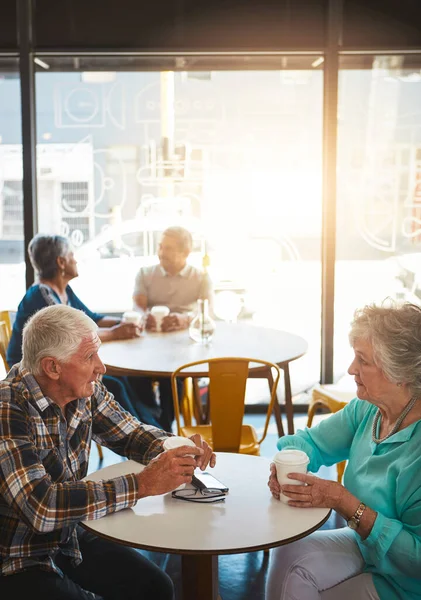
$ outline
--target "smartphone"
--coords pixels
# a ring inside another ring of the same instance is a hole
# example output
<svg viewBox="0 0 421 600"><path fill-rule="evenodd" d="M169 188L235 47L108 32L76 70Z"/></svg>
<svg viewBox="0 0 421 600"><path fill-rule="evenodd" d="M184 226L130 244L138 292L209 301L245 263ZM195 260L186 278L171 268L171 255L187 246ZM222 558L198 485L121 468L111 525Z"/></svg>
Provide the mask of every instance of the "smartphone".
<svg viewBox="0 0 421 600"><path fill-rule="evenodd" d="M207 471L196 471L192 478L192 484L199 489L205 489L203 488L212 489L216 489L222 492L226 493L230 490L226 485L217 479Z"/></svg>

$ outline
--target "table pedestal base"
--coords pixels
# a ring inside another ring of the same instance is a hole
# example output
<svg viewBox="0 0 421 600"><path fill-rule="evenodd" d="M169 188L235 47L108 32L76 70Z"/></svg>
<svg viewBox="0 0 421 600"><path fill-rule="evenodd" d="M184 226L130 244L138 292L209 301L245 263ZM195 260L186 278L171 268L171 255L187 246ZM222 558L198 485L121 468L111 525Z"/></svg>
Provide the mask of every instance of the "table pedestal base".
<svg viewBox="0 0 421 600"><path fill-rule="evenodd" d="M217 600L221 600L218 591L218 556L214 555L195 555L182 555L182 578L183 600Z"/></svg>

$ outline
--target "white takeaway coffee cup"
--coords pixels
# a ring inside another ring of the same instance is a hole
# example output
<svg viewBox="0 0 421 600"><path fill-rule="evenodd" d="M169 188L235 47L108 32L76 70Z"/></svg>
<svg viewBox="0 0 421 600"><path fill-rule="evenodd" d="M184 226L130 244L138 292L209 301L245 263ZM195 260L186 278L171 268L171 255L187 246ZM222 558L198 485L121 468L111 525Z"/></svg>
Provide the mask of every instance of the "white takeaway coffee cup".
<svg viewBox="0 0 421 600"><path fill-rule="evenodd" d="M143 315L138 312L134 311L127 311L123 313L122 320L125 323L133 323L136 325L140 326L142 322L142 316Z"/></svg>
<svg viewBox="0 0 421 600"><path fill-rule="evenodd" d="M309 462L309 456L304 451L293 449L285 449L276 453L273 459L276 469L277 478L280 485L302 485L302 482L288 478L288 473L296 472L306 474ZM287 505L290 498L281 493L280 496L280 500Z"/></svg>
<svg viewBox="0 0 421 600"><path fill-rule="evenodd" d="M164 441L163 446L164 450L168 450L183 446L189 446L196 447L196 445L191 439L181 436L173 436L168 438ZM195 455L191 454L186 454L186 456L191 456L195 459Z"/></svg>
<svg viewBox="0 0 421 600"><path fill-rule="evenodd" d="M170 309L166 306L155 306L150 309L150 313L152 314L155 319L156 323L156 329L157 331L161 331L161 326L163 318L169 315L170 311Z"/></svg>

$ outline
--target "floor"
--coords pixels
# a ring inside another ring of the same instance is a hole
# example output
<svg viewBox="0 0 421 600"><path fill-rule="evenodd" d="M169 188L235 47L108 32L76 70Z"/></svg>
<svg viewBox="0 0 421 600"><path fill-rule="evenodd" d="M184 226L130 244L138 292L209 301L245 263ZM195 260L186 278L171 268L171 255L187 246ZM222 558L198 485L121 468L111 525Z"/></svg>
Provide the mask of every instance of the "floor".
<svg viewBox="0 0 421 600"><path fill-rule="evenodd" d="M220 594L223 600L263 600L265 584L269 560L269 556L261 552L224 556L219 557L219 572ZM176 600L182 600L181 587L180 557L176 555L142 551L141 552L155 562L168 573L174 582L176 590ZM261 447L261 452L263 456L271 457L276 451L276 443L278 438L274 421L270 425L268 435ZM343 526L344 522L340 516L333 513L329 520L324 524L323 529L330 529ZM252 424L258 430L263 427L264 415L249 414L246 418L247 422ZM104 448L104 460L101 466L107 466L123 459ZM90 472L97 470L100 466L96 448L93 446L89 468ZM321 477L332 479L336 479L336 470L332 468L323 468L318 472ZM304 428L306 423L306 415L295 415L295 429ZM315 422L326 417L320 415L315 417Z"/></svg>

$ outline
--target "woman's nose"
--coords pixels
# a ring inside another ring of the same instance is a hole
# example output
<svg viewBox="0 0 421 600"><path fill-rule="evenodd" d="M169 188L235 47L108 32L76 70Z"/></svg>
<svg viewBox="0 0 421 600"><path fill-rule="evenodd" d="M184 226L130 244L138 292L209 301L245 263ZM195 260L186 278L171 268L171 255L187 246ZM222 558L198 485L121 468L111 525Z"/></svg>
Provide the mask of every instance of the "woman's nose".
<svg viewBox="0 0 421 600"><path fill-rule="evenodd" d="M350 375L354 375L356 373L355 362L355 358L351 363L348 369L348 374Z"/></svg>

